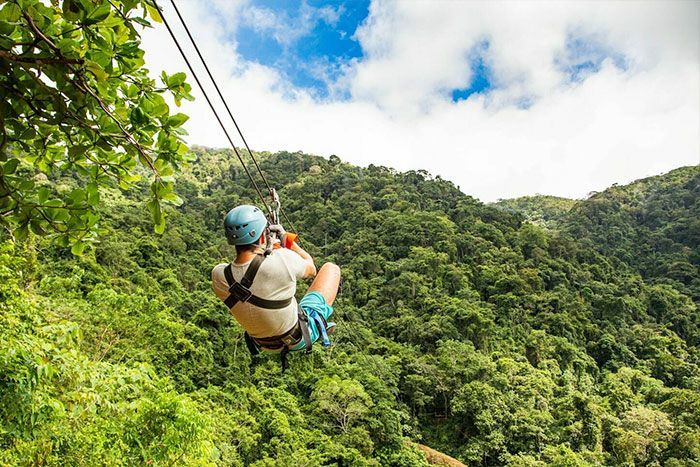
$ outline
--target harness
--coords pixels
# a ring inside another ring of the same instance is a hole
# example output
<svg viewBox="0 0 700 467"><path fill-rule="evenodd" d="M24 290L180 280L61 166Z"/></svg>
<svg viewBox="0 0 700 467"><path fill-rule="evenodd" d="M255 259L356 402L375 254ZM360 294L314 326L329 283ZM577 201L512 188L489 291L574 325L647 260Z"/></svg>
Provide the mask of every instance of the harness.
<svg viewBox="0 0 700 467"><path fill-rule="evenodd" d="M308 325L309 317L304 309L299 305L297 322L291 329L281 335L269 337L253 337L246 331L244 335L247 348L253 357L259 354L262 349L272 351L280 351L282 373L288 368L287 358L291 348L298 344L303 338L305 354L311 353L313 343L311 339ZM246 302L265 309L283 309L291 304L293 297L281 300L267 300L252 294L250 289L259 269L267 256L256 255L249 266L240 282L235 280L232 273L232 262L224 270L224 274L229 287L229 296L223 301L230 309L240 302ZM316 323L323 340L323 346L330 345L326 332L327 324L322 316L313 310L310 316Z"/></svg>
<svg viewBox="0 0 700 467"><path fill-rule="evenodd" d="M224 273L226 279L229 286L228 290L230 295L223 301L229 308L233 308L239 302L247 302L260 308L273 309L281 309L290 305L292 301L292 297L281 300L269 300L256 296L249 290L258 271L266 257L261 255L256 255L249 266L240 282L235 281L232 272L232 263L225 268Z"/></svg>

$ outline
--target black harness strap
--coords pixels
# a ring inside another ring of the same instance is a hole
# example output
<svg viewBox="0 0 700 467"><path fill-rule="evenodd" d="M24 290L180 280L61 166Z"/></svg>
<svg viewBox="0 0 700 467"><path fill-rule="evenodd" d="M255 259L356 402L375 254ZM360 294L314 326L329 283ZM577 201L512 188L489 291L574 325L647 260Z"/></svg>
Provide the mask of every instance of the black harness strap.
<svg viewBox="0 0 700 467"><path fill-rule="evenodd" d="M251 287L254 279L260 267L265 260L265 256L260 255L256 254L247 269L241 281L241 285L247 288Z"/></svg>
<svg viewBox="0 0 700 467"><path fill-rule="evenodd" d="M247 331L245 332L244 333L244 337L245 343L249 351L253 357L259 354L260 352L260 348L259 346L253 338L249 335Z"/></svg>
<svg viewBox="0 0 700 467"><path fill-rule="evenodd" d="M283 334L277 336L263 337L250 337L258 345L269 350L278 350L284 346L292 347L303 339L307 353L311 344L308 323L308 317L303 309L300 307L298 311L298 319L295 325L288 331Z"/></svg>
<svg viewBox="0 0 700 467"><path fill-rule="evenodd" d="M308 323L308 317L306 313L300 305L299 310L298 316L299 316L298 322L301 328L302 337L304 341L305 345L305 353L307 354L311 353L312 349L313 342L311 340L309 328Z"/></svg>
<svg viewBox="0 0 700 467"><path fill-rule="evenodd" d="M312 351L313 345L310 334L306 312L300 307L298 313L298 319L295 325L287 332L279 336L267 337L252 337L246 331L244 334L246 344L253 358L260 353L261 348L267 350L275 351L280 349L280 357L283 374L288 366L288 355L292 348L303 339L305 352L307 355Z"/></svg>
<svg viewBox="0 0 700 467"><path fill-rule="evenodd" d="M227 266L224 270L225 277L229 286L228 290L230 295L223 301L229 308L233 308L238 302L246 302L258 307L268 309L279 309L284 308L290 305L292 301L292 297L282 300L270 300L262 298L252 294L250 288L257 273L261 265L266 258L261 255L256 255L249 266L240 282L235 280L232 273L232 263Z"/></svg>

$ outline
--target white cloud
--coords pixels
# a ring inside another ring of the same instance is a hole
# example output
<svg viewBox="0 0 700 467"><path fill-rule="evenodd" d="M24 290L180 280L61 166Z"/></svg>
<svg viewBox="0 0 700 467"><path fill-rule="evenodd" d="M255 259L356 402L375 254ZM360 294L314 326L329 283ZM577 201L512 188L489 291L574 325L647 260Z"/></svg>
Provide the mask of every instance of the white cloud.
<svg viewBox="0 0 700 467"><path fill-rule="evenodd" d="M275 70L241 60L232 37L246 2L219 2L225 6L202 2L178 2L252 147L261 150L300 150L327 156L333 154L356 164L381 164L403 169L425 169L457 183L464 192L486 200L538 193L579 197L617 182L622 183L684 165L700 163L700 123L699 4L694 2L479 3L461 2L430 3L373 1L367 22L356 32L366 57L349 65L347 75L338 83L351 91L352 99L341 102L318 102L307 92L293 87ZM594 37L608 49L624 55L630 67L622 71L609 60L581 83L570 83L555 59L565 52L567 38L573 34ZM456 103L449 101L449 90L469 85L468 51L485 38L490 44L486 58L499 90ZM227 144L199 93L198 102L183 109L192 116L187 125L191 143L223 147ZM143 34L149 66L154 70L185 70L163 27ZM523 110L512 104L524 96L532 98L532 106ZM166 8L166 17L176 24L174 15Z"/></svg>
<svg viewBox="0 0 700 467"><path fill-rule="evenodd" d="M270 34L273 39L282 46L287 47L311 33L314 27L321 21L333 26L339 19L342 7L334 8L327 6L316 8L304 2L300 8L299 16L294 19L283 13L279 14L268 8L247 5L242 10L242 16L246 24L254 30L263 33Z"/></svg>

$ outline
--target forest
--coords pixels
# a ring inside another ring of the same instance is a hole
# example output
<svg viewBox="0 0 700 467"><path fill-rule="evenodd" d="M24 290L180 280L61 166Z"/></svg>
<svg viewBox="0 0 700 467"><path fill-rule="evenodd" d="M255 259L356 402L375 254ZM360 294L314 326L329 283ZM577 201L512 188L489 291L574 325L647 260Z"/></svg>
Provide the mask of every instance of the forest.
<svg viewBox="0 0 700 467"><path fill-rule="evenodd" d="M255 189L230 150L185 146L184 113L171 113L181 102L192 98L184 73L150 78L139 46L137 28L160 18L148 2L74 0L50 5L37 0L15 0L0 7L1 128L0 177L0 465L53 465L408 466L429 465L417 442L472 465L544 466L635 465L700 466L700 166L686 167L573 200L538 195L485 205L448 181L424 171L401 172L381 166L356 167L333 155L323 157L296 152L256 152L263 173L280 194L284 209L318 266L330 260L342 267L343 279L333 318L338 324L330 348L315 347L312 355L291 354L289 371L282 373L275 355L252 362L239 326L211 290L210 270L235 255L223 236L223 215L236 204L256 202Z"/></svg>
<svg viewBox="0 0 700 467"><path fill-rule="evenodd" d="M400 173L384 167L359 168L340 161L297 153L259 154L264 172L279 190L290 217L318 264L331 260L342 266L344 281L336 309L338 326L331 349L315 349L311 356L291 355L291 367L283 376L274 356L252 366L237 324L211 291L209 273L213 265L233 257L222 233L222 217L231 206L254 199L251 185L228 150L193 148L196 159L175 182L183 204L166 209L168 223L164 234L156 234L140 200L149 186L125 193L116 187L100 189L100 239L79 256L39 235L14 244L6 234L2 246L1 462L8 464L87 465L101 464L336 465L422 465L426 460L408 441L418 441L474 465L691 465L700 459L700 377L698 343L700 168L690 167L604 191L555 212L547 228L524 219L548 207L535 198L521 202L521 212L500 204L486 205L458 191L451 183L423 172ZM44 183L70 190L77 180L67 174Z"/></svg>

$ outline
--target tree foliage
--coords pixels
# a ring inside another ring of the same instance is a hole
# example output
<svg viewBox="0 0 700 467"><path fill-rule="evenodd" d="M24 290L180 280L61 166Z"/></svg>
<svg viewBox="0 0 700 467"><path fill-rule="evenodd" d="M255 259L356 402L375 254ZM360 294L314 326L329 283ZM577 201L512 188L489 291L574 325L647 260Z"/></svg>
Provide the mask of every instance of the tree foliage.
<svg viewBox="0 0 700 467"><path fill-rule="evenodd" d="M139 30L150 24L145 17L147 10L156 21L161 21L158 13L146 0L67 0L49 3L38 0L9 0L0 5L0 224L10 230L17 239L22 240L31 232L38 235L52 234L64 246L71 244L74 252L81 253L87 243L94 241L100 218L100 186L118 186L126 190L146 174L151 178L148 206L158 231L165 229L161 202L180 203L173 190L173 174L186 159L187 149L181 138L185 131L180 127L188 118L182 113L172 114L166 99L169 94L178 106L182 99L191 99L184 73L162 74L159 83L149 77L140 45ZM72 175L80 182L71 188L54 182L63 175Z"/></svg>

